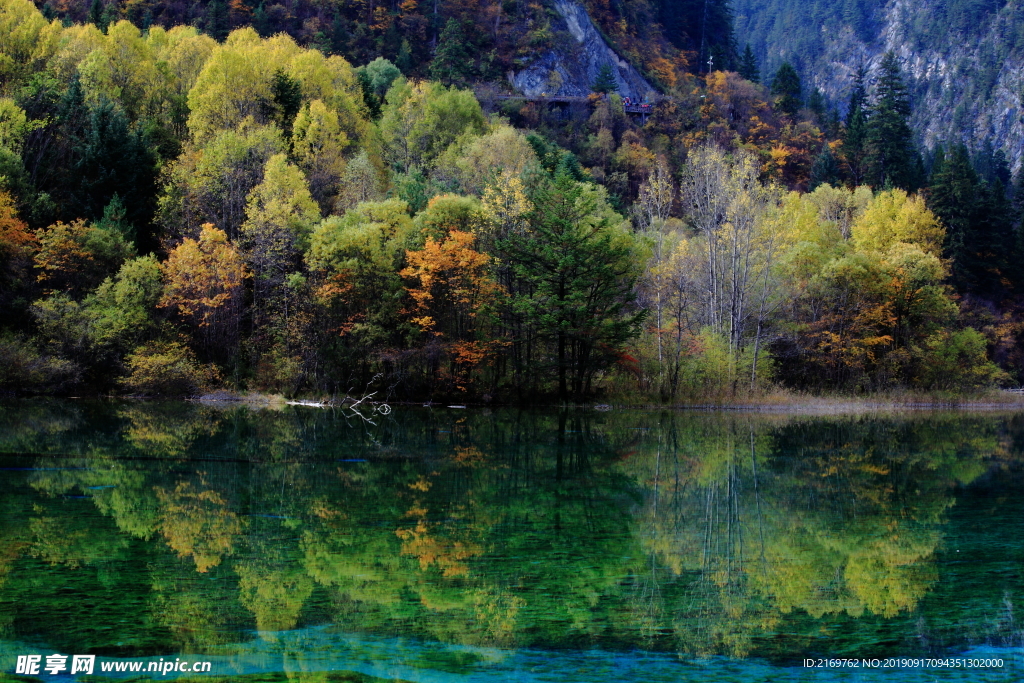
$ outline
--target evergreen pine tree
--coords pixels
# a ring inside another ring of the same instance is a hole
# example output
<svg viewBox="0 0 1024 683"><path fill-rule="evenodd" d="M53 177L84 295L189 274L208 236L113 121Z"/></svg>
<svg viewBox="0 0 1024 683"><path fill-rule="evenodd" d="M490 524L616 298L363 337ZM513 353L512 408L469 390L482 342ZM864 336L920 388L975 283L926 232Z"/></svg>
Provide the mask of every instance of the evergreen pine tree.
<svg viewBox="0 0 1024 683"><path fill-rule="evenodd" d="M863 162L866 138L867 119L866 104L867 97L865 84L866 72L862 66L855 74L853 87L846 119L846 128L843 143L843 153L850 171L854 185L859 185L863 180Z"/></svg>
<svg viewBox="0 0 1024 683"><path fill-rule="evenodd" d="M218 41L224 41L229 33L230 25L227 5L221 0L214 0L208 5L206 17L206 33Z"/></svg>
<svg viewBox="0 0 1024 683"><path fill-rule="evenodd" d="M396 59L395 64L400 71L404 74L410 74L412 70L412 58L411 47L407 39L402 39Z"/></svg>
<svg viewBox="0 0 1024 683"><path fill-rule="evenodd" d="M461 21L451 18L447 23L439 38L437 48L429 72L432 79L440 81L446 85L465 86L472 73L472 58L467 48L468 42L464 34Z"/></svg>
<svg viewBox="0 0 1024 683"><path fill-rule="evenodd" d="M977 283L978 294L997 301L1006 294L1006 286L1014 280L1019 280L1019 271L1013 258L1017 240L1015 235L1013 207L1007 195L1006 188L998 177L992 182L983 182L978 193L973 229L975 257L979 268L974 278Z"/></svg>
<svg viewBox="0 0 1024 683"><path fill-rule="evenodd" d="M776 105L779 110L791 116L795 116L801 105L801 84L799 76L796 71L789 62L784 62L779 68L772 81L771 88L772 94L776 96Z"/></svg>
<svg viewBox="0 0 1024 683"><path fill-rule="evenodd" d="M139 228L150 225L153 208L151 204L155 191L156 168L153 150L142 133L131 128L125 115L112 102L102 100L90 109L81 151L73 169L74 184L70 192L73 201L74 215L92 219L100 219L116 193L124 208L124 221ZM148 243L145 235L141 235L143 248L153 248L158 245Z"/></svg>
<svg viewBox="0 0 1024 683"><path fill-rule="evenodd" d="M883 58L879 72L875 103L867 120L865 142L865 175L867 182L877 187L888 185L914 191L920 185L919 172L920 161L913 144L912 133L908 121L911 111L907 88L902 78L898 61L894 53L888 52Z"/></svg>
<svg viewBox="0 0 1024 683"><path fill-rule="evenodd" d="M336 11L332 22L331 31L331 35L332 53L338 55L345 55L348 47L349 36L346 25L346 20L340 12Z"/></svg>
<svg viewBox="0 0 1024 683"><path fill-rule="evenodd" d="M826 143L822 148L811 169L810 175L809 190L813 191L817 187L822 184L828 184L835 187L840 185L841 181L839 165L837 163L829 145Z"/></svg>
<svg viewBox="0 0 1024 683"><path fill-rule="evenodd" d="M287 138L291 137L293 123L302 105L301 85L299 81L289 76L279 68L274 74L271 85L271 90L273 101L273 107L272 118Z"/></svg>
<svg viewBox="0 0 1024 683"><path fill-rule="evenodd" d="M842 130L840 117L837 109L833 107L829 108L823 121L823 129L827 138L835 140L839 138Z"/></svg>
<svg viewBox="0 0 1024 683"><path fill-rule="evenodd" d="M760 83L760 75L757 61L749 43L747 43L743 53L740 58L738 71L739 75L749 81L756 83Z"/></svg>
<svg viewBox="0 0 1024 683"><path fill-rule="evenodd" d="M594 84L591 86L593 91L599 93L611 93L616 92L618 88L612 68L609 64L605 63L599 69Z"/></svg>
<svg viewBox="0 0 1024 683"><path fill-rule="evenodd" d="M262 37L266 38L269 34L268 27L268 23L266 11L264 7L264 3L261 1L253 12L251 24L253 29Z"/></svg>
<svg viewBox="0 0 1024 683"><path fill-rule="evenodd" d="M92 0L89 11L88 19L88 23L93 24L102 31L105 31L106 27L103 20L104 16L102 0Z"/></svg>
<svg viewBox="0 0 1024 683"><path fill-rule="evenodd" d="M816 86L808 97L807 106L817 117L819 122L825 122L826 105L824 97L820 90Z"/></svg>
<svg viewBox="0 0 1024 683"><path fill-rule="evenodd" d="M964 289L972 285L970 274L974 269L970 252L973 239L972 226L978 183L977 177L971 165L967 150L961 145L957 145L946 155L941 149L937 151L928 196L929 207L942 221L946 228L945 257L951 259L952 279L959 288Z"/></svg>
<svg viewBox="0 0 1024 683"><path fill-rule="evenodd" d="M102 218L94 224L96 227L120 233L128 242L134 242L135 238L135 228L130 223L127 218L127 211L125 205L116 191L110 201L104 209Z"/></svg>

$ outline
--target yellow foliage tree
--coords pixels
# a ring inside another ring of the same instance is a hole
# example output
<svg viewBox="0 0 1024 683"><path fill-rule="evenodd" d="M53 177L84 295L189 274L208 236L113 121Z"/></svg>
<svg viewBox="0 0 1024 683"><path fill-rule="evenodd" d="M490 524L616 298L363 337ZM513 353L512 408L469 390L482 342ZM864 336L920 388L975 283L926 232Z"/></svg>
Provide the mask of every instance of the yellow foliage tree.
<svg viewBox="0 0 1024 683"><path fill-rule="evenodd" d="M164 291L158 306L175 310L195 327L207 344L234 340L237 335L238 316L240 312L242 287L246 272L242 258L237 249L229 242L225 233L210 224L205 224L198 240L188 239L171 251L167 260L161 266L164 277Z"/></svg>

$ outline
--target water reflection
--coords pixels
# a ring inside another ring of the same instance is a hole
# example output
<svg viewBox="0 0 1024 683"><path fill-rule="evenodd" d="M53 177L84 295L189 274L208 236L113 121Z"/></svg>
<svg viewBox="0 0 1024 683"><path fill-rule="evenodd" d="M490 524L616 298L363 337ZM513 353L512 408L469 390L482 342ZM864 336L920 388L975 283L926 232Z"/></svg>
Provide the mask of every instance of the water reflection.
<svg viewBox="0 0 1024 683"><path fill-rule="evenodd" d="M1020 418L986 415L838 418L640 413L397 410L375 425L308 408L266 411L181 404L31 402L0 405L0 516L0 639L74 652L124 657L217 651L249 640L254 629L271 643L285 631L320 627L365 638L404 638L476 648L645 650L697 656L761 657L781 664L811 654L862 657L946 652L977 645L1020 646L1024 632L1012 614L1023 593Z"/></svg>

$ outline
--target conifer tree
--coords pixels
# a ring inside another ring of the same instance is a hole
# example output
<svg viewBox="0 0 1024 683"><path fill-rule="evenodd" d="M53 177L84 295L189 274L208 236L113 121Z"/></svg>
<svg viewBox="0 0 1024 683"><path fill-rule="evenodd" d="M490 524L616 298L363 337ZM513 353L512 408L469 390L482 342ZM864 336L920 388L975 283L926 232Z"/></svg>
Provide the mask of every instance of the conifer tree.
<svg viewBox="0 0 1024 683"><path fill-rule="evenodd" d="M101 0L92 0L90 6L88 23L93 24L102 31L106 29L103 19L103 6Z"/></svg>
<svg viewBox="0 0 1024 683"><path fill-rule="evenodd" d="M801 84L799 76L793 66L787 62L783 62L772 80L771 91L776 98L776 104L779 110L791 116L795 116L801 105Z"/></svg>
<svg viewBox="0 0 1024 683"><path fill-rule="evenodd" d="M841 181L840 176L840 170L830 147L826 142L811 168L810 177L809 190L813 191L817 187L822 184L828 184L835 187L839 185Z"/></svg>
<svg viewBox="0 0 1024 683"><path fill-rule="evenodd" d="M749 81L756 83L760 83L760 75L757 61L749 43L747 43L743 53L740 58L738 71L739 75Z"/></svg>
<svg viewBox="0 0 1024 683"><path fill-rule="evenodd" d="M843 154L846 160L854 186L860 185L863 179L863 161L865 149L867 122L867 96L865 84L866 72L862 66L856 73L845 123L845 135L843 141Z"/></svg>
<svg viewBox="0 0 1024 683"><path fill-rule="evenodd" d="M279 68L274 74L271 84L271 90L273 101L273 109L272 118L286 138L290 139L294 120L302 106L302 98L301 85L299 81L289 76Z"/></svg>
<svg viewBox="0 0 1024 683"><path fill-rule="evenodd" d="M229 33L230 27L228 8L226 4L220 0L215 0L208 5L206 20L206 31L210 36L219 41L223 41Z"/></svg>
<svg viewBox="0 0 1024 683"><path fill-rule="evenodd" d="M453 18L448 20L439 38L437 48L429 70L431 78L447 85L464 86L472 74L472 58L467 48L468 42L463 30L462 23L458 20Z"/></svg>
<svg viewBox="0 0 1024 683"><path fill-rule="evenodd" d="M808 109L814 112L820 122L824 121L826 109L826 105L824 97L820 90L816 86L812 91L808 98L807 105Z"/></svg>
<svg viewBox="0 0 1024 683"><path fill-rule="evenodd" d="M617 91L618 87L611 66L606 63L600 67L594 83L592 86L592 90L597 93L612 93Z"/></svg>
<svg viewBox="0 0 1024 683"><path fill-rule="evenodd" d="M966 148L961 145L954 147L947 156L941 148L937 150L929 192L929 206L946 226L946 238L943 255L951 260L952 279L957 286L964 289L972 285L971 274L974 270L971 248L974 241L973 226L978 179L971 165Z"/></svg>
<svg viewBox="0 0 1024 683"><path fill-rule="evenodd" d="M562 171L551 178L541 180L533 191L529 234L516 233L499 242L499 249L512 264L521 288L509 296L510 312L524 323L525 338L515 342L512 354L526 383L544 379L554 380L560 400L578 399L588 394L594 373L615 363L625 343L637 335L646 313L635 306L635 286L639 272L635 266L636 244L621 218L609 209L602 189L577 181Z"/></svg>
<svg viewBox="0 0 1024 683"><path fill-rule="evenodd" d="M907 87L902 78L898 60L892 51L885 54L879 69L875 102L871 109L866 126L865 147L865 180L876 187L891 186L914 191L919 185L920 161L913 144L912 133L908 121L911 111Z"/></svg>
<svg viewBox="0 0 1024 683"><path fill-rule="evenodd" d="M964 145L957 145L947 155L938 150L929 191L929 205L947 227L945 256L951 260L951 272L954 285L962 292L971 292L988 298L999 297L1004 285L1003 280L1010 275L1012 259L1017 244L1013 229L1013 210L1003 185L997 177L993 183L984 182L972 166L969 153Z"/></svg>

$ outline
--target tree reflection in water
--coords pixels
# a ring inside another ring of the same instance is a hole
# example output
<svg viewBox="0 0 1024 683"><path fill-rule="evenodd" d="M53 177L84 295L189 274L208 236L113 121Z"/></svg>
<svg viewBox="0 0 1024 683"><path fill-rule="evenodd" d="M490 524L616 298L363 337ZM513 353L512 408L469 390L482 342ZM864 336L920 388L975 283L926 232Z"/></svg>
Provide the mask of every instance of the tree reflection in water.
<svg viewBox="0 0 1024 683"><path fill-rule="evenodd" d="M66 651L129 655L199 652L251 637L325 623L345 632L475 646L660 650L688 655L791 659L827 647L861 656L939 651L981 642L1008 644L1022 635L1011 613L1024 591L1020 574L1001 570L1021 563L1020 420L1009 416L952 414L825 418L656 412L396 410L377 425L357 424L329 411L220 409L197 405L34 402L0 406L0 450L7 453L0 502L0 639L37 642ZM980 480L1004 497L987 514L1009 526L981 529L957 497ZM972 572L949 557L978 532L1002 540L1004 555L970 561L1003 563Z"/></svg>

